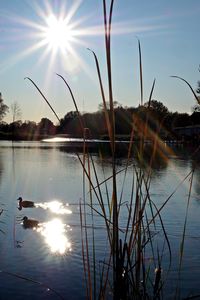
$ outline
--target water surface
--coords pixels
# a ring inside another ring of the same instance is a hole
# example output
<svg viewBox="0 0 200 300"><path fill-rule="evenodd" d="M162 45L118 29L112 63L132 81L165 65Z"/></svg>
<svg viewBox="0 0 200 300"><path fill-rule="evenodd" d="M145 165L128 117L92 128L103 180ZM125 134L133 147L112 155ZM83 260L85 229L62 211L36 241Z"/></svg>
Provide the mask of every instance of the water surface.
<svg viewBox="0 0 200 300"><path fill-rule="evenodd" d="M65 152L65 143L23 142L12 142L0 141L0 205L3 210L0 227L6 234L0 233L0 281L1 299L22 299L26 297L33 299L59 299L59 294L65 299L85 299L85 294L82 261L79 203L83 198L83 191L82 180L83 172L76 154ZM196 164L186 234L184 258L181 283L183 296L200 293L200 288L198 283L200 274L200 227L199 223L200 213L200 170L198 162L191 158L192 149L187 149L180 146L173 148L165 161L158 160L154 165L150 192L153 200L160 207L167 198ZM172 266L166 299L171 298L176 284L178 265L178 257L181 237L183 228L190 183L187 178L162 211L163 219L173 251ZM95 216L95 235L97 243L97 261L104 257L106 244L104 223L101 217ZM93 157L98 172L99 180L112 174L110 157L103 159L104 173L102 171L102 162L98 155L94 153ZM30 229L24 229L21 219L25 216L38 220L40 224L38 228ZM129 167L125 185L125 199L129 201L133 170ZM19 211L17 199L20 195L24 199L34 201L36 208L23 208ZM118 193L123 182L124 174L122 171L118 176ZM125 166L125 159L118 157L118 171ZM121 226L125 223L122 217ZM92 225L89 218L88 226ZM166 252L166 262L169 257ZM91 213L89 207L87 213ZM89 230L89 239L91 235Z"/></svg>

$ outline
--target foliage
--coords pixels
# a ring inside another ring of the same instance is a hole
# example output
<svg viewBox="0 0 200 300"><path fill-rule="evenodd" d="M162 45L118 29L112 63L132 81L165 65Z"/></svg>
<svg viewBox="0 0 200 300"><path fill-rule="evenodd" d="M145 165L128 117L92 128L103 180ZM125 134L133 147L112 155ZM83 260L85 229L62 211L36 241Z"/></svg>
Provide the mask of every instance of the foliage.
<svg viewBox="0 0 200 300"><path fill-rule="evenodd" d="M0 92L0 120L1 122L9 110L8 106L4 103L4 101L2 97L2 95Z"/></svg>
<svg viewBox="0 0 200 300"><path fill-rule="evenodd" d="M190 117L191 121L193 125L199 125L200 115L200 110L196 111L194 111Z"/></svg>
<svg viewBox="0 0 200 300"><path fill-rule="evenodd" d="M113 107L114 109L118 107L119 107L123 106L117 101L113 101ZM104 109L104 105L105 104L101 103L98 105L98 110L101 111L105 110ZM110 105L108 101L105 103L106 104L106 108L109 110L110 109Z"/></svg>
<svg viewBox="0 0 200 300"><path fill-rule="evenodd" d="M199 95L197 96L199 100L198 104L196 104L193 108L193 112L199 112L200 110L200 103L199 105L200 99L200 81L197 82L197 86L196 93ZM200 69L199 70L200 72Z"/></svg>
<svg viewBox="0 0 200 300"><path fill-rule="evenodd" d="M177 127L181 127L193 125L192 124L191 116L190 116L186 113L178 113L176 116L176 117L174 121L174 126Z"/></svg>
<svg viewBox="0 0 200 300"><path fill-rule="evenodd" d="M42 118L40 122L38 124L38 130L40 135L51 135L55 134L55 127L52 121L47 118Z"/></svg>
<svg viewBox="0 0 200 300"><path fill-rule="evenodd" d="M143 105L156 115L157 118L161 119L165 117L169 112L168 108L161 102L156 100L152 100L149 102L147 102Z"/></svg>
<svg viewBox="0 0 200 300"><path fill-rule="evenodd" d="M197 104L193 106L192 109L193 112L200 112L200 105L198 104Z"/></svg>
<svg viewBox="0 0 200 300"><path fill-rule="evenodd" d="M139 137L138 133L141 129L142 124L144 124L148 118L149 129L156 130L160 127L160 131L159 134L162 139L173 139L174 133L174 127L182 127L192 125L200 125L199 112L194 112L190 115L186 113L170 112L166 106L161 101L152 100L149 108L146 102L144 106L132 107L126 107L118 106L114 108L115 124L115 132L118 138L125 139L131 136L133 116L135 120L135 126L134 139L138 139ZM52 121L46 118L42 118L38 124L32 121L20 122L16 120L10 124L2 123L0 129L1 133L8 134L7 138L14 133L14 138L19 139L31 139L29 140L40 139L43 135L66 134L76 137L82 137L82 131L79 120L79 114L75 111L70 111L61 119L59 124L55 126ZM90 129L90 137L99 138L108 136L105 114L103 110L91 113L85 113L81 115L85 127ZM17 119L16 113L14 119Z"/></svg>
<svg viewBox="0 0 200 300"><path fill-rule="evenodd" d="M61 119L59 125L57 127L57 133L62 133L72 134L76 132L73 132L73 128L74 126L74 131L78 124L78 115L76 111L70 111Z"/></svg>
<svg viewBox="0 0 200 300"><path fill-rule="evenodd" d="M200 94L200 81L198 81L197 84L197 89L196 90L197 94Z"/></svg>

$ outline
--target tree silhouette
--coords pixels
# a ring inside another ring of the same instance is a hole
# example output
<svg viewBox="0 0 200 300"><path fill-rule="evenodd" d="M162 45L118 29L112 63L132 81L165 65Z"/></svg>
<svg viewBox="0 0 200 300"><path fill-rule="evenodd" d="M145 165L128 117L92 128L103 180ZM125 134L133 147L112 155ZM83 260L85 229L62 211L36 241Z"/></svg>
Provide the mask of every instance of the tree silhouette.
<svg viewBox="0 0 200 300"><path fill-rule="evenodd" d="M150 103L148 102L145 103L144 106L149 108L149 110L157 114L157 116L161 117L161 118L167 115L169 112L168 108L161 102L156 100L151 100Z"/></svg>
<svg viewBox="0 0 200 300"><path fill-rule="evenodd" d="M21 114L21 109L18 103L16 101L12 103L11 106L12 119L13 123L16 121L21 118L22 112Z"/></svg>
<svg viewBox="0 0 200 300"><path fill-rule="evenodd" d="M114 109L118 107L119 107L123 106L117 101L113 101L113 105ZM101 111L105 110L104 109L104 104L102 103L101 102L98 106L98 110ZM110 109L110 105L108 101L106 101L106 106L108 110Z"/></svg>
<svg viewBox="0 0 200 300"><path fill-rule="evenodd" d="M4 101L2 97L2 95L0 92L0 120L1 122L9 110L8 106L5 104L4 105Z"/></svg>
<svg viewBox="0 0 200 300"><path fill-rule="evenodd" d="M39 121L38 126L39 134L48 135L49 135L55 134L55 127L52 121L47 118L42 118L40 122Z"/></svg>
<svg viewBox="0 0 200 300"><path fill-rule="evenodd" d="M197 84L196 92L198 95L197 96L200 102L200 81L198 81ZM195 105L194 105L192 109L194 113L195 112L200 112L200 107L199 103ZM199 66L199 69L198 69L200 73L200 64Z"/></svg>

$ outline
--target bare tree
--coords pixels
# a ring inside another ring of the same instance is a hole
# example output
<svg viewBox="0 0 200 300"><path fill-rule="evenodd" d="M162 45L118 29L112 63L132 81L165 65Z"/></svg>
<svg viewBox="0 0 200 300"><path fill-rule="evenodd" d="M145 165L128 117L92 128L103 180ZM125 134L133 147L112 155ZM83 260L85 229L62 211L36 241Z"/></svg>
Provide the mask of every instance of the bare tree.
<svg viewBox="0 0 200 300"><path fill-rule="evenodd" d="M11 106L12 119L13 123L18 119L20 119L22 115L20 106L19 105L16 101L12 103Z"/></svg>
<svg viewBox="0 0 200 300"><path fill-rule="evenodd" d="M2 120L8 111L9 109L7 105L3 103L5 102L4 101L2 97L2 95L0 92L0 121L2 121Z"/></svg>

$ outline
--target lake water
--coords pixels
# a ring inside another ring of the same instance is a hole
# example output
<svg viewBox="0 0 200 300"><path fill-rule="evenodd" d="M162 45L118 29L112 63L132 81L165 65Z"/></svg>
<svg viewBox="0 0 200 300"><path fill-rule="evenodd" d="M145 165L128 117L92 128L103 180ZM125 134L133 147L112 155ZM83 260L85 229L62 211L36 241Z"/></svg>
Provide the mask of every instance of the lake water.
<svg viewBox="0 0 200 300"><path fill-rule="evenodd" d="M0 228L3 232L0 235L0 299L49 299L85 299L85 292L82 257L79 204L83 197L83 172L76 154L67 152L64 143L24 142L14 142L0 141L0 207L3 211L0 217ZM183 179L192 169L196 165L193 182L186 233L183 265L181 274L181 292L184 297L194 294L200 294L199 278L200 274L200 167L195 153L195 160L191 158L192 148L187 149L180 145L173 146L164 161L159 160L154 164L153 169L150 193L158 208L176 188ZM166 299L171 299L176 287L180 241L183 229L190 182L187 178L161 212L172 250L172 265L168 282L166 286ZM104 224L100 216L95 216L95 236L97 247L97 260L101 260L105 252L106 242ZM103 159L104 173L102 171L102 162L98 155L94 153L93 158L100 178L108 177L112 174L110 157ZM41 224L37 230L26 229L21 225L23 216L38 220ZM133 170L129 167L126 179L125 188L126 202L129 198ZM24 199L30 200L35 202L36 207L18 209L18 200L20 196ZM117 175L119 194L125 173L121 172ZM118 158L118 171L124 167L126 161L122 158ZM91 235L88 230L89 240ZM92 225L89 220L88 226ZM168 256L166 252L166 261Z"/></svg>

